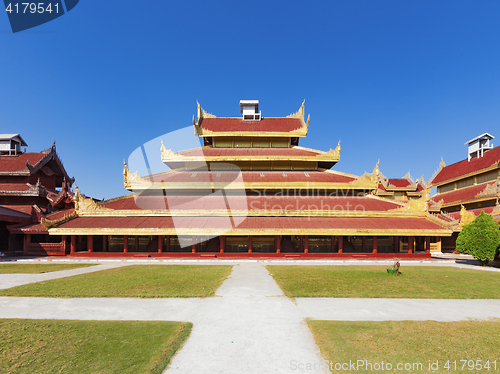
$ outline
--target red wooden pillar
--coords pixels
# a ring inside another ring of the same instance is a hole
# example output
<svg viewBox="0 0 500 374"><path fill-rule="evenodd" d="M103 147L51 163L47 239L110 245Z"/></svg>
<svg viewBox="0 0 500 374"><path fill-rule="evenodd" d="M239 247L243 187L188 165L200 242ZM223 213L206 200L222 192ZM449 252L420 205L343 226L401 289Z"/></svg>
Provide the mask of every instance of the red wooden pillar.
<svg viewBox="0 0 500 374"><path fill-rule="evenodd" d="M139 239L138 235L135 235L135 250L133 251L138 252L139 252Z"/></svg>
<svg viewBox="0 0 500 374"><path fill-rule="evenodd" d="M413 253L414 245L414 238L413 236L409 236L408 239L408 253Z"/></svg>
<svg viewBox="0 0 500 374"><path fill-rule="evenodd" d="M71 235L71 241L70 250L70 254L74 254L76 251L76 237L75 235Z"/></svg>
<svg viewBox="0 0 500 374"><path fill-rule="evenodd" d="M170 252L170 235L167 235L166 238L166 252Z"/></svg>
<svg viewBox="0 0 500 374"><path fill-rule="evenodd" d="M163 251L163 237L162 235L158 235L158 253L162 253Z"/></svg>
<svg viewBox="0 0 500 374"><path fill-rule="evenodd" d="M254 238L250 235L249 234L248 241L248 253L252 253L253 239Z"/></svg>
<svg viewBox="0 0 500 374"><path fill-rule="evenodd" d="M343 253L343 236L339 236L338 239L338 253Z"/></svg>
<svg viewBox="0 0 500 374"><path fill-rule="evenodd" d="M362 239L362 251L363 253L366 252L366 236L363 236Z"/></svg>
<svg viewBox="0 0 500 374"><path fill-rule="evenodd" d="M425 251L426 253L430 253L430 239L431 239L428 235L425 239Z"/></svg>
<svg viewBox="0 0 500 374"><path fill-rule="evenodd" d="M128 235L124 235L124 247L123 252L126 253L128 252Z"/></svg>
<svg viewBox="0 0 500 374"><path fill-rule="evenodd" d="M107 235L103 235L102 242L103 240L103 252L107 252L108 250L108 237Z"/></svg>
<svg viewBox="0 0 500 374"><path fill-rule="evenodd" d="M192 253L196 253L196 246L197 248L196 240L196 236L192 236Z"/></svg>
<svg viewBox="0 0 500 374"><path fill-rule="evenodd" d="M87 235L87 249L89 253L93 252L93 236L91 235Z"/></svg>
<svg viewBox="0 0 500 374"><path fill-rule="evenodd" d="M225 249L225 236L220 236L220 253L224 253Z"/></svg>
<svg viewBox="0 0 500 374"><path fill-rule="evenodd" d="M331 238L331 252L334 253L335 251L335 236L332 235Z"/></svg>
<svg viewBox="0 0 500 374"><path fill-rule="evenodd" d="M394 236L394 252L399 252L399 238L398 236Z"/></svg>
<svg viewBox="0 0 500 374"><path fill-rule="evenodd" d="M305 235L305 244L304 253L308 253L309 237L309 235Z"/></svg>
<svg viewBox="0 0 500 374"><path fill-rule="evenodd" d="M373 236L373 246L372 253L377 253L378 247L377 249L378 242L378 238L377 236Z"/></svg>
<svg viewBox="0 0 500 374"><path fill-rule="evenodd" d="M299 252L302 252L304 250L303 239L304 239L302 234L301 236L300 234L300 247Z"/></svg>
<svg viewBox="0 0 500 374"><path fill-rule="evenodd" d="M62 235L62 239L61 243L63 246L64 252L66 255L67 247L67 237L66 235Z"/></svg>
<svg viewBox="0 0 500 374"><path fill-rule="evenodd" d="M275 237L276 245L276 253L280 253L281 251L281 237L282 236L278 235Z"/></svg>
<svg viewBox="0 0 500 374"><path fill-rule="evenodd" d="M32 235L33 234L27 234L26 237L26 241L29 245L31 243Z"/></svg>

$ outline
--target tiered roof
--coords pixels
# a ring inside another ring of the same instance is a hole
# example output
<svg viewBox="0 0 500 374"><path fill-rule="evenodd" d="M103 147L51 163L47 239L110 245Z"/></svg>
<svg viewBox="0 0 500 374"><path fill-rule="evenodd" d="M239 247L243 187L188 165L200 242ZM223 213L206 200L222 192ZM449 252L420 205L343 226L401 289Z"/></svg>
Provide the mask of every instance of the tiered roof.
<svg viewBox="0 0 500 374"><path fill-rule="evenodd" d="M193 121L197 136L207 138L229 136L236 138L278 136L298 139L285 148L227 147L215 146L208 140L205 147L173 153L161 145L162 162L175 170L144 177L131 172L126 164L123 171L125 187L135 194L98 203L75 194L76 210L72 217L45 222L52 234L141 235L217 235L224 229L223 235L423 235L435 236L450 235L451 231L432 220L427 212L429 192L408 177L404 181L387 179L381 175L377 165L373 172L358 176L328 170L340 159L340 141L335 149L326 152L297 146L299 136L306 136L309 120L304 121L304 103L296 114L281 118L264 118L260 121L250 121L239 118L218 118L204 111L198 103L198 122ZM380 183L387 190L415 191L419 193L412 202L400 202L370 195ZM228 170L221 168L220 163L233 163L237 165L252 165L247 169Z"/></svg>
<svg viewBox="0 0 500 374"><path fill-rule="evenodd" d="M483 157L474 157L469 161L466 159L448 166L442 164L435 177L431 180L432 186L439 186L456 180L486 172L486 171L496 169L500 167L500 146L484 153Z"/></svg>

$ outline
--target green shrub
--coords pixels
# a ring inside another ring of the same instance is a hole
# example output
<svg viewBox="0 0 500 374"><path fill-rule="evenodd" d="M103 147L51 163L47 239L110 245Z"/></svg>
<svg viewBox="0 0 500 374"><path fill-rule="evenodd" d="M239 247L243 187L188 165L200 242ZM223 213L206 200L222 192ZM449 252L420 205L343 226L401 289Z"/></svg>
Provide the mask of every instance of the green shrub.
<svg viewBox="0 0 500 374"><path fill-rule="evenodd" d="M499 249L500 241L500 232L498 224L494 221L493 217L487 214L482 211L481 214L468 224L464 226L457 239L456 244L457 250L462 253L468 253L481 262L483 265L494 259L496 254Z"/></svg>

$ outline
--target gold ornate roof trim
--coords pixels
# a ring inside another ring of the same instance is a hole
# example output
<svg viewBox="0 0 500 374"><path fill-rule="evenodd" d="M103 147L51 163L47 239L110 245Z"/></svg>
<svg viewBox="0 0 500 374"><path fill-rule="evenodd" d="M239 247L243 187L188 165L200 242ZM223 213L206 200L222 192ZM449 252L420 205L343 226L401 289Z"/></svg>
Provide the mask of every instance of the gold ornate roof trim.
<svg viewBox="0 0 500 374"><path fill-rule="evenodd" d="M59 225L67 222L79 216L76 211L73 211L72 213L65 215L61 218L56 220L51 220L44 217L41 217L40 222L44 227L48 229L53 227L57 227Z"/></svg>
<svg viewBox="0 0 500 374"><path fill-rule="evenodd" d="M124 181L124 188L130 190L134 185L150 183L151 184L152 183L146 180L137 173L139 172L131 173L126 162L124 160L124 167L123 171Z"/></svg>
<svg viewBox="0 0 500 374"><path fill-rule="evenodd" d="M390 210L393 212L398 211L410 212L413 213L417 213L428 214L428 211L430 199L430 192L431 188L428 187L422 191L422 197L415 199L408 200L408 202L403 206L394 210Z"/></svg>
<svg viewBox="0 0 500 374"><path fill-rule="evenodd" d="M80 194L79 189L80 188L76 187L73 199L74 201L75 212L79 214L80 212L89 211L95 211L102 210L111 211L111 209L99 206L95 200L91 198L84 197Z"/></svg>
<svg viewBox="0 0 500 374"><path fill-rule="evenodd" d="M366 183L368 182L374 185L375 188L378 188L378 184L380 181L381 174L379 168L379 160L376 164L375 168L373 169L372 173L369 173L365 172L362 176L358 177L355 181L351 182L353 184Z"/></svg>
<svg viewBox="0 0 500 374"><path fill-rule="evenodd" d="M494 183L488 183L483 191L479 192L475 197L479 198L482 197L492 197L499 198L500 196L500 175Z"/></svg>
<svg viewBox="0 0 500 374"><path fill-rule="evenodd" d="M330 151L326 152L325 156L327 156L337 161L340 159L340 150L341 152L340 139L337 146L335 149L331 149L330 147Z"/></svg>
<svg viewBox="0 0 500 374"><path fill-rule="evenodd" d="M244 189L248 190L265 189L281 189L298 188L336 190L357 190L362 189L371 190L375 188L373 184L369 183L357 183L349 182L345 183L311 182L233 182L228 185L227 182L213 182L209 181L193 182L150 182L146 180L143 182L135 182L125 188L136 191L148 189L151 190L167 190L190 189L204 190L205 189Z"/></svg>
<svg viewBox="0 0 500 374"><path fill-rule="evenodd" d="M164 145L163 141L161 141L161 147L160 149L161 153L161 157L162 161L165 160L172 160L182 158L182 153L187 152L191 151L190 150L182 152L177 153L172 151L171 149L166 149L166 147ZM200 148L198 149L203 149L201 148Z"/></svg>
<svg viewBox="0 0 500 374"><path fill-rule="evenodd" d="M198 121L198 125L201 124L202 119L205 118L217 118L216 116L212 114L207 112L203 109L198 101L197 102L197 109Z"/></svg>
<svg viewBox="0 0 500 374"><path fill-rule="evenodd" d="M48 230L50 235L184 235L188 236L203 235L215 235L235 236L258 235L264 236L279 235L342 235L347 236L351 235L386 236L451 236L454 231L443 228L441 229L333 229L282 229L284 228L274 229L270 228L264 229L240 229L236 228L228 231L224 231L220 229L202 228L70 228L52 228Z"/></svg>
<svg viewBox="0 0 500 374"><path fill-rule="evenodd" d="M467 211L464 206L465 205L461 205L460 216L460 220L459 227L462 228L467 224L473 221L476 217L473 212Z"/></svg>
<svg viewBox="0 0 500 374"><path fill-rule="evenodd" d="M305 116L305 100L304 100L300 107L295 113L291 113L291 114L285 117L286 118L295 118L304 120Z"/></svg>
<svg viewBox="0 0 500 374"><path fill-rule="evenodd" d="M135 195L132 193L130 194L129 194L113 198L101 201L97 203L99 206L103 206L110 203L127 199L132 197Z"/></svg>
<svg viewBox="0 0 500 374"><path fill-rule="evenodd" d="M227 209L215 209L211 210L201 209L194 209L190 210L186 209L181 210L177 209L152 210L140 209L130 210L132 209L122 210L109 209L105 211L87 211L78 213L78 217L173 217L171 216L179 217L183 216L192 217L222 216L241 217L251 216L256 217L335 217L362 218L400 218L402 219L416 217L424 217L420 214L409 214L405 212L383 211L343 210L296 209L265 209L231 210L229 213Z"/></svg>

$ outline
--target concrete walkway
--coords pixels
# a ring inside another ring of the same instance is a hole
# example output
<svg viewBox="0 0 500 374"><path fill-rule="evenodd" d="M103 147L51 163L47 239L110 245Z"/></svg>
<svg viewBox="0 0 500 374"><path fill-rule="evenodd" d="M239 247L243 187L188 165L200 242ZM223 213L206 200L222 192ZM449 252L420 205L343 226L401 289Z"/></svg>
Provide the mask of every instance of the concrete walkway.
<svg viewBox="0 0 500 374"><path fill-rule="evenodd" d="M328 373L325 366L318 365L323 361L305 322L306 318L329 320L425 320L452 321L470 318L500 318L500 300L445 300L423 299L351 299L299 298L293 301L285 297L261 262L243 262L233 267L232 274L217 291L215 298L165 299L100 298L65 299L0 297L0 318L32 318L106 320L172 320L193 322L192 334L184 346L174 357L166 373L302 373L319 372ZM76 272L96 271L130 264L118 262L81 269L63 271L36 275L51 279L72 275ZM34 282L33 275L17 274L17 280L11 274L0 279L0 286L16 285L26 276L22 284ZM301 372L299 364L316 364L316 371L306 367Z"/></svg>
<svg viewBox="0 0 500 374"><path fill-rule="evenodd" d="M114 263L110 264L98 265L74 269L57 271L38 274L0 274L0 289L4 289L22 285L32 283L61 278L76 275L84 274L103 270L128 265L127 263Z"/></svg>

